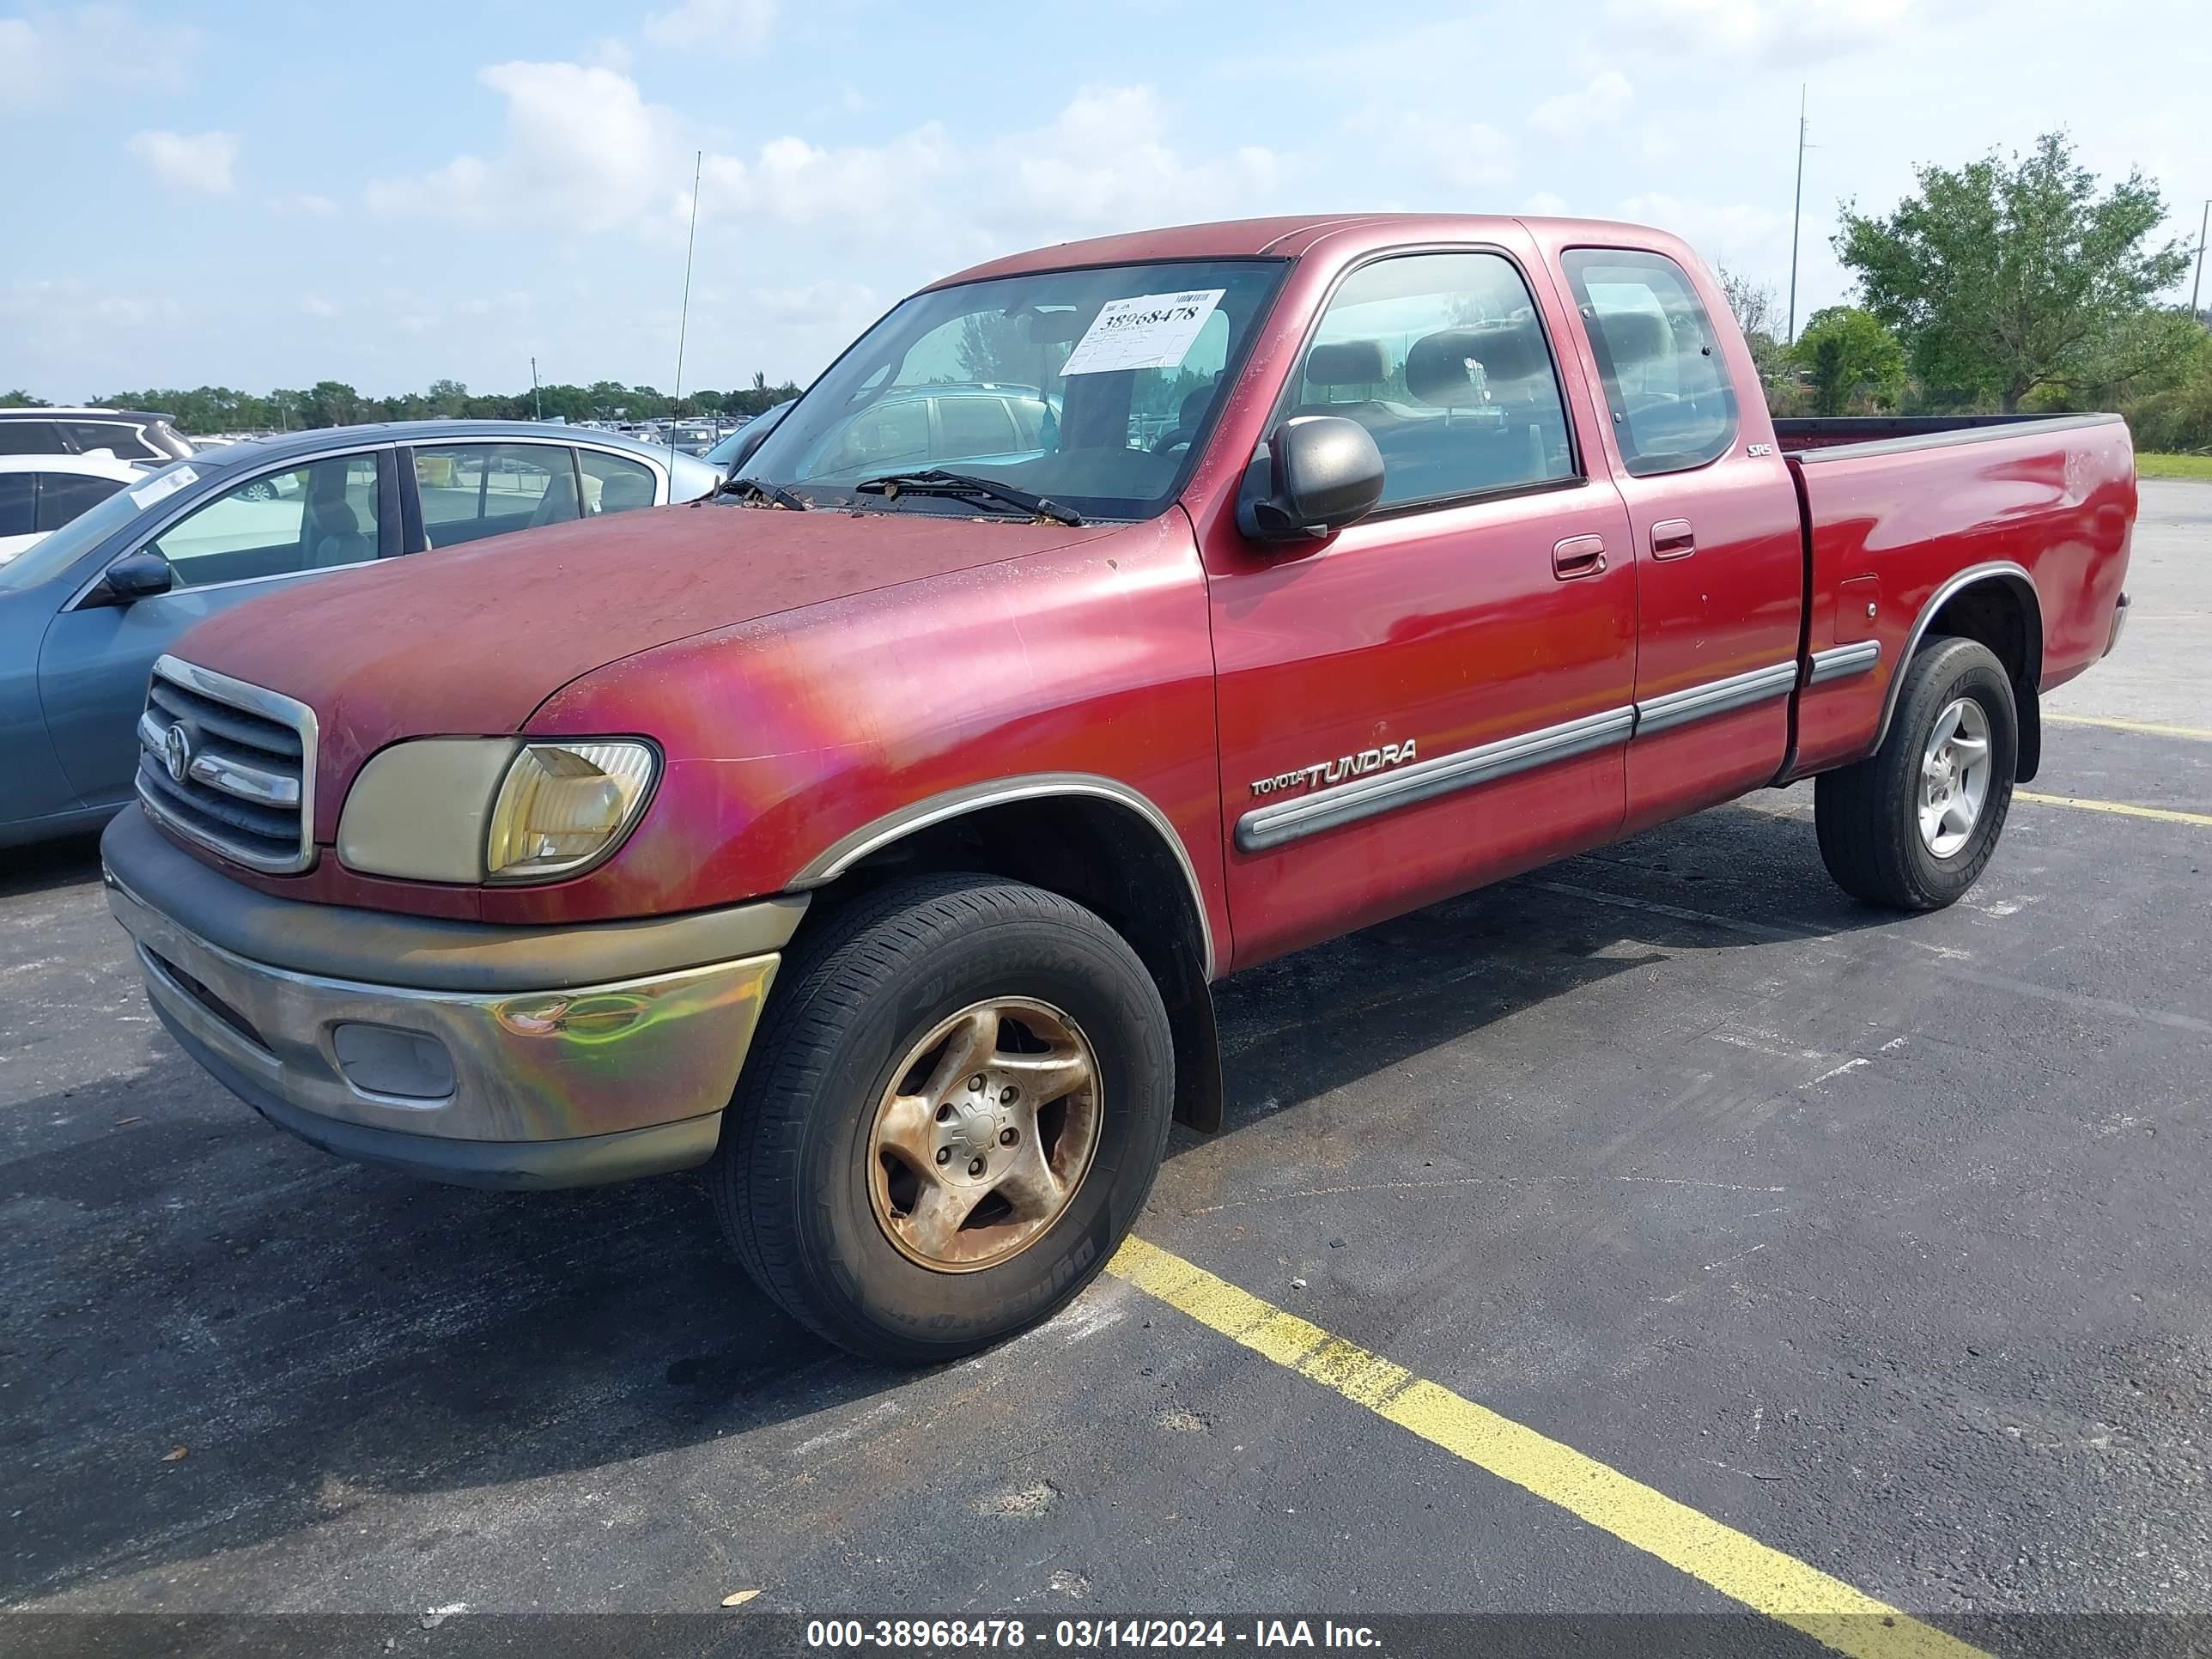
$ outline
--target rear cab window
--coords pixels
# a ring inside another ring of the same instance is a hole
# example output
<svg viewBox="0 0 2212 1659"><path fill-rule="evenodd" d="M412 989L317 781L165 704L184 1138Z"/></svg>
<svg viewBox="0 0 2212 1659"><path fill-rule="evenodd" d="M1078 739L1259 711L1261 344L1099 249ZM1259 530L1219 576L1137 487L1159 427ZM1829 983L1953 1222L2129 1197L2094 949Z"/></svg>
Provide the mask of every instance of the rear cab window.
<svg viewBox="0 0 2212 1659"><path fill-rule="evenodd" d="M1729 452L1739 428L1735 395L1717 335L1687 273L1670 258L1646 251L1578 247L1565 252L1562 260L1587 337L1597 362L1610 418L1626 470L1633 477L1652 476L1702 467Z"/></svg>

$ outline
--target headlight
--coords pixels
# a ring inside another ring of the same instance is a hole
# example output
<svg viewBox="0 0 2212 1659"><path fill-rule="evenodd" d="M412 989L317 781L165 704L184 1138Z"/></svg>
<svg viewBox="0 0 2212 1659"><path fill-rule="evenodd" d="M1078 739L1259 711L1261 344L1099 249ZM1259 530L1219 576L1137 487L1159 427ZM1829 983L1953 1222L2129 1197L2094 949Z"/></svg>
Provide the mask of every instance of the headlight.
<svg viewBox="0 0 2212 1659"><path fill-rule="evenodd" d="M609 854L635 824L657 775L658 755L650 744L635 739L523 743L513 738L436 738L404 741L381 750L364 765L350 788L341 816L337 847L342 863L358 872L410 879L459 883L527 883L575 872Z"/></svg>
<svg viewBox="0 0 2212 1659"><path fill-rule="evenodd" d="M485 838L484 865L489 878L507 881L543 879L592 863L616 846L640 811L653 779L658 760L652 747L636 741L527 744L511 764L495 802Z"/></svg>

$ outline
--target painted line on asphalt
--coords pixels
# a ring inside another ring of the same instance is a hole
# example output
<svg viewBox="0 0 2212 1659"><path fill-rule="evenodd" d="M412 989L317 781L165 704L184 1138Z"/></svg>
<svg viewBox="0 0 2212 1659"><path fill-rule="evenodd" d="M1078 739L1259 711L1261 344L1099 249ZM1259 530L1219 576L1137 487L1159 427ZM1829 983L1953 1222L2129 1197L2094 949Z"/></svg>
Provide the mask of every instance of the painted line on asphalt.
<svg viewBox="0 0 2212 1659"><path fill-rule="evenodd" d="M2212 827L2212 815L2083 798L2048 794L2016 789L2014 799L2038 805L2050 805L2172 823Z"/></svg>
<svg viewBox="0 0 2212 1659"><path fill-rule="evenodd" d="M1966 1659L1981 1651L1784 1553L1777 1551L1562 1443L1498 1414L1299 1318L1160 1248L1131 1236L1107 1266L1109 1273L1200 1323L1462 1459L1529 1492L1735 1600L1842 1653L1872 1659Z"/></svg>
<svg viewBox="0 0 2212 1659"><path fill-rule="evenodd" d="M2053 714L2046 712L2041 717L2045 723L2097 727L2212 742L2212 730L2179 725L2134 721L2102 717Z"/></svg>

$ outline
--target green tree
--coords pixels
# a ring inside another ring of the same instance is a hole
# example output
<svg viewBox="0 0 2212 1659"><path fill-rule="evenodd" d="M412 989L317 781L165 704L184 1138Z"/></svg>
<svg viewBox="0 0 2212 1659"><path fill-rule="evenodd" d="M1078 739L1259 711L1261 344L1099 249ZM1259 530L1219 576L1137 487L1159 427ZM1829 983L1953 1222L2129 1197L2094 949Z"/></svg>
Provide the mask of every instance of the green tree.
<svg viewBox="0 0 2212 1659"><path fill-rule="evenodd" d="M2008 413L2032 392L2123 380L2154 365L2112 361L2112 350L2172 350L2169 337L2130 327L2187 269L2190 252L2179 240L2152 246L2149 240L2166 216L2162 194L2138 171L2100 194L2098 178L2077 163L2066 136L2053 132L2009 161L1994 152L1955 171L1931 166L1917 170L1919 189L1885 219L1863 216L1846 202L1833 246L1844 265L1856 272L1869 311L1905 337L1915 371L1925 384L1996 398Z"/></svg>
<svg viewBox="0 0 2212 1659"><path fill-rule="evenodd" d="M1863 397L1882 409L1893 409L1905 390L1906 364L1904 347L1894 334L1869 311L1856 307L1838 306L1816 312L1789 352L1791 361L1804 372L1813 388L1814 412L1823 416L1842 415Z"/></svg>
<svg viewBox="0 0 2212 1659"><path fill-rule="evenodd" d="M27 391L18 388L0 394L0 407L27 407L41 408L52 406L48 401L34 397Z"/></svg>

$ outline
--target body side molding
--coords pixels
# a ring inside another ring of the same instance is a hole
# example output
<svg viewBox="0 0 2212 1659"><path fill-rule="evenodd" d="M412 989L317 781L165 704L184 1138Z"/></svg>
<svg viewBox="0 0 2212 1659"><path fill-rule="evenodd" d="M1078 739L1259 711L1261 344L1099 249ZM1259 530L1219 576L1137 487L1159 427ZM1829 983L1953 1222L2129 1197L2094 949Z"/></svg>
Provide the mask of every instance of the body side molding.
<svg viewBox="0 0 2212 1659"><path fill-rule="evenodd" d="M1241 852L1261 853L1316 833L1627 740L1635 723L1634 708L1623 707L1336 786L1245 813L1237 823L1236 843Z"/></svg>
<svg viewBox="0 0 2212 1659"><path fill-rule="evenodd" d="M1808 684L1815 685L1869 672L1878 664L1881 653L1879 641L1868 640L1813 653Z"/></svg>

